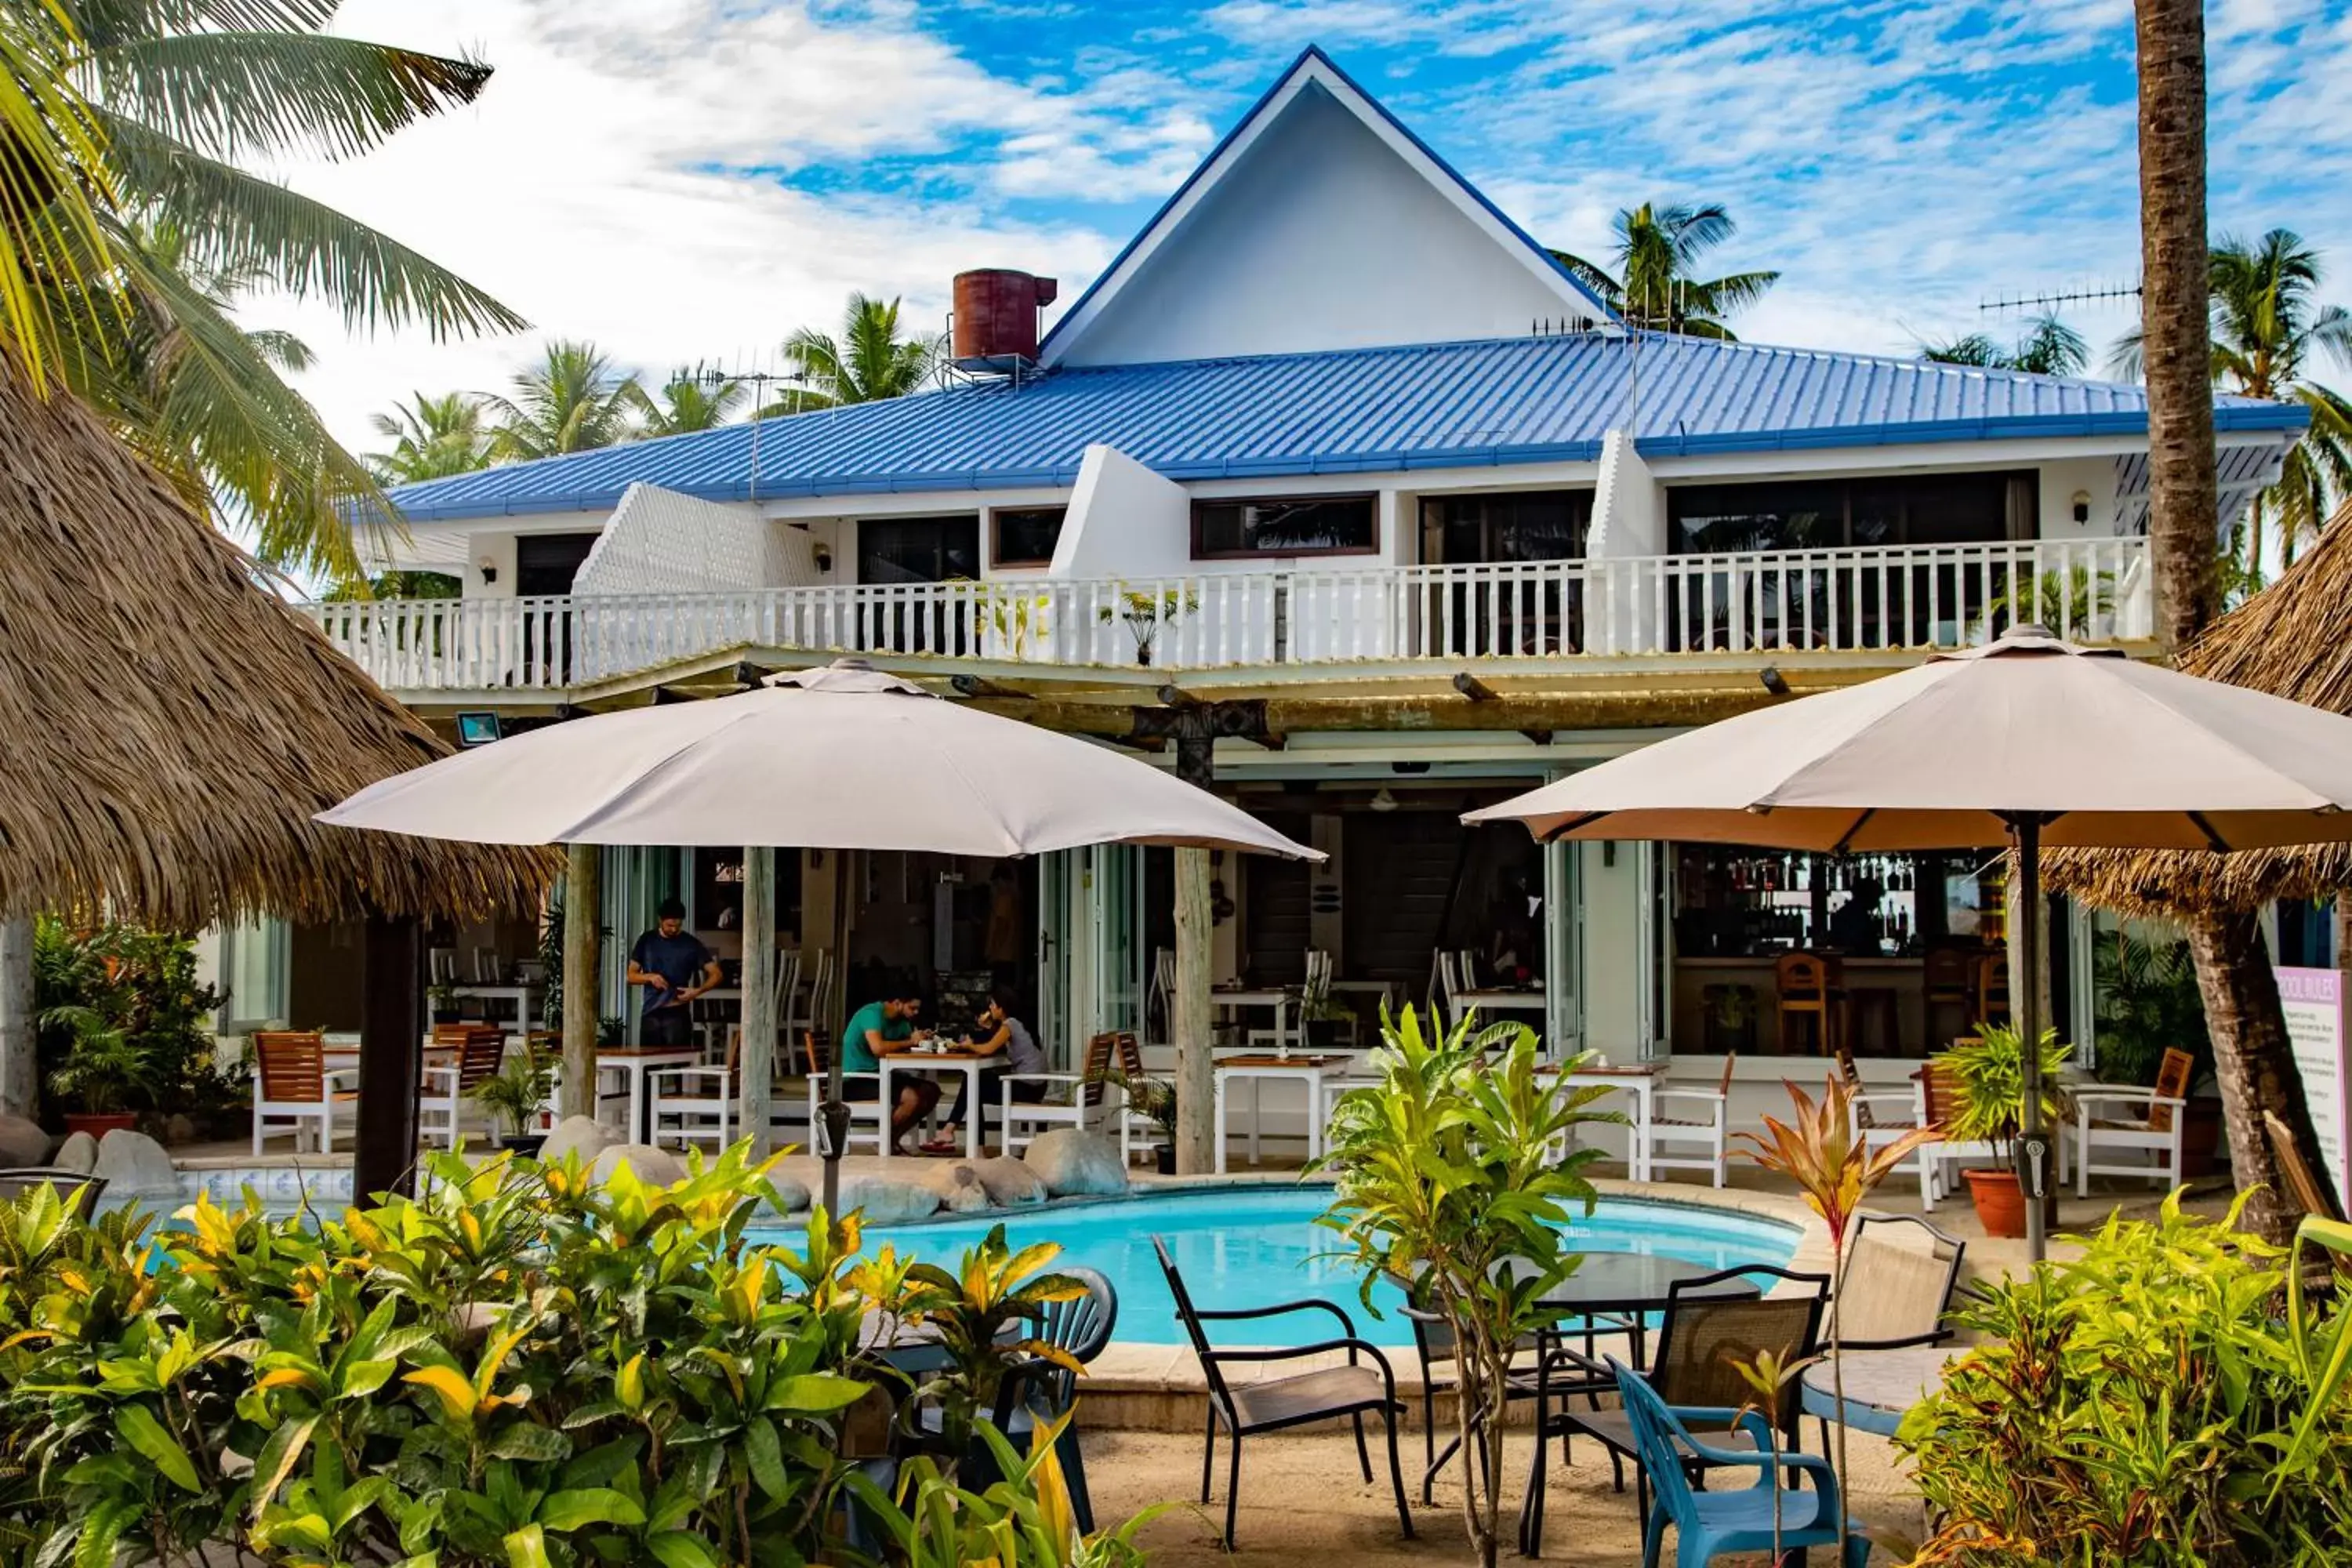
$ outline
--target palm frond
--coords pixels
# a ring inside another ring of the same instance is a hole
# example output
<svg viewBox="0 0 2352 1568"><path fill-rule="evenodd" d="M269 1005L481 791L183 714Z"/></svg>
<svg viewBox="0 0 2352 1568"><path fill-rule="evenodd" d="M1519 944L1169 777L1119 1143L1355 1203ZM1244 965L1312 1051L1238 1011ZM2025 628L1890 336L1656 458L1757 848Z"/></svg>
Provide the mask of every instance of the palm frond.
<svg viewBox="0 0 2352 1568"><path fill-rule="evenodd" d="M63 61L77 39L69 16L55 0L24 0L0 8L0 327L37 392L46 390L55 345L100 324L94 321L60 321L53 311L61 299L81 309L98 308L104 296L86 288L79 258L99 256L105 247L98 208L112 195L101 159L104 138L94 111L68 79Z"/></svg>
<svg viewBox="0 0 2352 1568"><path fill-rule="evenodd" d="M527 325L523 319L484 291L402 244L334 209L209 156L122 116L100 110L109 163L117 173L125 198L169 217L186 233L190 262L214 271L262 273L296 299L319 296L340 307L348 327L422 327L436 342L460 333L508 332Z"/></svg>
<svg viewBox="0 0 2352 1568"><path fill-rule="evenodd" d="M1704 282L1692 281L1685 284L1687 308L1696 313L1717 317L1738 311L1759 300L1781 277L1778 270L1757 270L1729 275Z"/></svg>
<svg viewBox="0 0 2352 1568"><path fill-rule="evenodd" d="M224 158L305 153L338 160L363 153L411 124L475 100L492 75L484 64L338 37L283 31L183 33L138 38L92 51L84 63L96 100L115 111L208 155Z"/></svg>
<svg viewBox="0 0 2352 1568"><path fill-rule="evenodd" d="M1554 249L1549 251L1551 257L1597 296L1603 304L1614 310L1619 305L1624 293L1621 284L1603 268L1585 258L1565 251Z"/></svg>
<svg viewBox="0 0 2352 1568"><path fill-rule="evenodd" d="M1936 343L1922 343L1918 357L1927 362L1980 368L1999 368L2005 359L2005 353L1988 333L1974 332Z"/></svg>

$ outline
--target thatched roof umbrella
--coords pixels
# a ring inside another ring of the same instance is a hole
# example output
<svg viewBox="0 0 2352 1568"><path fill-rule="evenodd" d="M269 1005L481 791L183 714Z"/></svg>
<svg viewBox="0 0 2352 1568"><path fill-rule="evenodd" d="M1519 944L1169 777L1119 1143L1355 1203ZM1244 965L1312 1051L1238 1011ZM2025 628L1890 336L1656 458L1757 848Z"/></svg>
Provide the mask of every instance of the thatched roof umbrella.
<svg viewBox="0 0 2352 1568"><path fill-rule="evenodd" d="M553 862L530 852L400 838L323 826L312 816L369 784L435 759L447 749L280 600L257 585L249 561L72 399L37 397L2 355L0 362L0 917L62 907L98 907L163 926L191 929L250 912L320 921L364 913L464 917L530 907Z"/></svg>
<svg viewBox="0 0 2352 1568"><path fill-rule="evenodd" d="M2178 659L2178 668L2188 673L2269 693L2339 713L2352 714L2352 502L2347 502L2314 545L2273 584L2212 624ZM2192 910L2251 910L2277 900L2325 898L2352 887L2352 842L2213 854L2197 851L2073 850L2052 852L2044 859L2050 886L2096 906L2129 915L2175 918Z"/></svg>
<svg viewBox="0 0 2352 1568"><path fill-rule="evenodd" d="M320 826L312 815L373 782L437 758L446 748L254 577L249 561L71 398L37 396L5 352L0 355L0 919L17 920L46 909L88 909L182 930L257 912L309 920L369 916L360 1179L374 1186L394 1181L413 1157L420 968L415 919L529 910L556 862L534 851L393 837ZM30 1064L0 1048L0 1068L21 1095Z"/></svg>

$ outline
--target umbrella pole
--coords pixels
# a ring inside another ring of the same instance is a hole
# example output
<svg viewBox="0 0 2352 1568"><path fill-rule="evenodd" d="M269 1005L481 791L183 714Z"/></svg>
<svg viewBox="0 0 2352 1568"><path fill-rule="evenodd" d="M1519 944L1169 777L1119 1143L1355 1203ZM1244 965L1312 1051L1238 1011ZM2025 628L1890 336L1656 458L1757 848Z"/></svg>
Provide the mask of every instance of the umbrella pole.
<svg viewBox="0 0 2352 1568"><path fill-rule="evenodd" d="M2033 1160L2044 1133L2040 1049L2042 977L2041 922L2042 914L2039 862L2041 819L2032 814L2021 814L2011 823L2019 865L2018 931L2025 958L2021 986L2013 983L2014 1008L2021 1038L2023 1098L2021 1119L2020 1180L2025 1187L2026 1238L2030 1263L2041 1263L2046 1252L2045 1208L2042 1194L2053 1176L2046 1157L2029 1173L2028 1162Z"/></svg>

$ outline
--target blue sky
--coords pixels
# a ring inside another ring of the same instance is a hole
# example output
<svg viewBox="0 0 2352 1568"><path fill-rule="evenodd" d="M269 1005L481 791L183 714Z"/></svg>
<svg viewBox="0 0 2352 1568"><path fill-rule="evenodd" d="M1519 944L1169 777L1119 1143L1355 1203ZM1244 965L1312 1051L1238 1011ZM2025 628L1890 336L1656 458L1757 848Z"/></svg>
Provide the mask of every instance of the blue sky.
<svg viewBox="0 0 2352 1568"><path fill-rule="evenodd" d="M1572 250L1601 249L1612 211L1645 200L1720 200L1741 225L1720 266L1782 269L1780 287L1734 325L1757 340L1907 353L1920 339L2022 323L1976 309L1983 299L2130 280L2137 269L2129 0L1867 0L1845 5L1630 0L1604 7L1519 0L1228 0L1214 5L1011 0L348 0L340 30L488 58L499 70L481 103L352 164L285 170L296 185L346 206L493 289L548 334L591 337L652 373L698 359L758 364L795 325L831 321L850 288L904 296L912 315L936 322L955 269L985 264L1059 274L1069 300L1303 45L1316 42L1534 234ZM2352 5L2305 0L2217 0L2209 9L2213 94L2212 209L2217 230L2295 226L2333 258L2330 298L2352 302ZM414 390L495 389L533 342L350 342L315 311L274 308L321 352L308 388L349 440L367 445L366 413ZM2069 312L2102 350L2129 321L2124 306Z"/></svg>

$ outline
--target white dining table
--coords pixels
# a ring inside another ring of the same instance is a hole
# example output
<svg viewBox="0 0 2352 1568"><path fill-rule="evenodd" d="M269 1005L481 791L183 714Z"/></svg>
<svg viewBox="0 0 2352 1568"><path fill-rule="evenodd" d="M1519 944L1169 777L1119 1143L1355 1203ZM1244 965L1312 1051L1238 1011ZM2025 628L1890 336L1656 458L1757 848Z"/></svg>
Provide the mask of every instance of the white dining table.
<svg viewBox="0 0 2352 1568"><path fill-rule="evenodd" d="M646 1093L646 1076L650 1071L668 1068L699 1065L705 1059L702 1052L690 1047L609 1047L597 1050L596 1066L600 1074L608 1070L621 1073L625 1079L626 1124L632 1142L650 1142L649 1099ZM607 1098L599 1093L598 1104Z"/></svg>
<svg viewBox="0 0 2352 1568"><path fill-rule="evenodd" d="M1543 986L1529 988L1494 988L1458 991L1452 994L1451 1000L1457 1012L1476 1011L1486 1013L1517 1011L1545 1012L1548 1007L1548 994Z"/></svg>
<svg viewBox="0 0 2352 1568"><path fill-rule="evenodd" d="M1227 1144L1228 1104L1234 1084L1248 1084L1251 1099L1249 1160L1253 1167L1259 1163L1261 1149L1261 1103L1263 1084L1273 1079L1294 1079L1305 1085L1307 1157L1312 1162L1323 1153L1324 1081L1348 1073L1357 1058L1348 1055L1294 1056L1254 1053L1223 1058L1213 1063L1215 1170L1222 1174L1228 1169Z"/></svg>
<svg viewBox="0 0 2352 1568"><path fill-rule="evenodd" d="M471 983L460 983L450 987L455 996L484 1002L501 1002L510 1004L514 1009L514 1024L517 1028L526 1030L533 1026L537 1001L541 994L541 987L529 984L499 984ZM501 1017L485 1021L502 1023L508 1021Z"/></svg>
<svg viewBox="0 0 2352 1568"><path fill-rule="evenodd" d="M1231 986L1213 988L1211 994L1212 1005L1229 1016L1248 1009L1265 1008L1273 1010L1277 1043L1286 1046L1297 1037L1290 1015L1300 998L1297 991L1279 987L1251 987Z"/></svg>
<svg viewBox="0 0 2352 1568"><path fill-rule="evenodd" d="M991 1066L1003 1067L1005 1058L1000 1055L961 1051L931 1053L910 1049L878 1055L878 1096L886 1123L897 1101L890 1083L894 1073L909 1071L929 1072L960 1071L966 1080L959 1106L965 1117L966 1154L975 1161L982 1156L982 1132L986 1110L981 1100L980 1074ZM879 1157L887 1160L894 1153L896 1140L886 1131L880 1140Z"/></svg>
<svg viewBox="0 0 2352 1568"><path fill-rule="evenodd" d="M1650 1160L1654 1097L1668 1068L1664 1062L1588 1068L1563 1074L1553 1068L1548 1070L1568 1087L1595 1087L1629 1095L1633 1102L1629 1129L1627 1178L1643 1183L1653 1179Z"/></svg>

